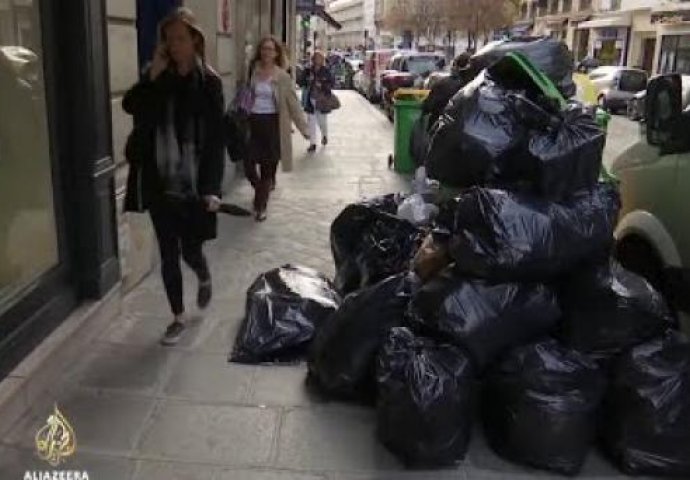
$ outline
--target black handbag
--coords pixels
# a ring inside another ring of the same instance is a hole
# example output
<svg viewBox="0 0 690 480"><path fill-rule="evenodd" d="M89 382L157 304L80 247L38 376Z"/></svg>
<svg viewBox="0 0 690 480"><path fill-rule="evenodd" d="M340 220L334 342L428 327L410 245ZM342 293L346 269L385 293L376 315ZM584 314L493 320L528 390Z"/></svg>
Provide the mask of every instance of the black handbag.
<svg viewBox="0 0 690 480"><path fill-rule="evenodd" d="M224 116L224 139L227 153L233 163L238 163L244 161L247 155L250 137L249 119L247 115L235 109L229 109Z"/></svg>

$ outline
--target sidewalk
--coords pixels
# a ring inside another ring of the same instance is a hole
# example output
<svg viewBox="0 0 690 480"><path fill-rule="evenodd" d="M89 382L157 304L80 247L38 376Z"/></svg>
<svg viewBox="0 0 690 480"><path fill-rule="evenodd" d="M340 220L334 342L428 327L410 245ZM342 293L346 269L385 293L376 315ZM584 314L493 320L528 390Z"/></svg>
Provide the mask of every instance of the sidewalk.
<svg viewBox="0 0 690 480"><path fill-rule="evenodd" d="M375 411L338 403L320 403L308 397L303 385L307 367L239 366L226 361L243 314L245 290L259 273L286 263L303 264L333 276L334 270L329 244L329 228L333 217L348 203L362 196L404 190L406 182L387 170L387 159L392 147L392 129L385 117L354 92L342 92L343 109L331 116L330 145L313 157L297 155L295 172L278 177L278 186L269 209L269 220L261 225L245 219L221 218L220 239L208 249L214 273L215 300L203 319L197 315L183 341L177 348L163 348L157 343L170 318L159 274L152 275L124 300L123 315L105 331L79 362L54 381L55 393L17 423L0 443L0 480L22 479L26 470L52 470L33 455L34 435L44 425L55 401L77 432L77 454L62 468L88 471L92 480L260 480L473 479L513 479L550 478L539 472L524 470L499 460L485 445L477 428L468 460L456 470L436 472L406 472L375 439ZM618 478L618 473L593 454L581 478ZM232 191L232 201L249 206L252 193L244 181ZM196 286L191 275L186 276L189 306ZM305 151L306 143L298 140L295 149Z"/></svg>

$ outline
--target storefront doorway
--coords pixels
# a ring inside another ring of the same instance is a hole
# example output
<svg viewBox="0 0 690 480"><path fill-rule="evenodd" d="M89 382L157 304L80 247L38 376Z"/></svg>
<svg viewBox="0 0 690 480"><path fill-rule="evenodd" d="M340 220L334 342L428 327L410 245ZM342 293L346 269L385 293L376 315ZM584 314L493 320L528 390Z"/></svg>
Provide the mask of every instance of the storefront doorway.
<svg viewBox="0 0 690 480"><path fill-rule="evenodd" d="M642 68L651 74L653 68L653 64L656 46L656 38L648 38L644 39L643 43Z"/></svg>

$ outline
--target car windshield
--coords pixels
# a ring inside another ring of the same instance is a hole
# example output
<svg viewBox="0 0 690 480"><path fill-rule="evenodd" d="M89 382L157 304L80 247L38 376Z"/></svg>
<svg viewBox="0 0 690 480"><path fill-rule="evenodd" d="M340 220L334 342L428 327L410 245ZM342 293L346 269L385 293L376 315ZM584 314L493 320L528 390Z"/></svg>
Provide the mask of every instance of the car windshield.
<svg viewBox="0 0 690 480"><path fill-rule="evenodd" d="M438 70L439 58L435 57L410 57L408 60L409 72L416 75L420 75L428 72L432 72Z"/></svg>
<svg viewBox="0 0 690 480"><path fill-rule="evenodd" d="M630 71L622 71L619 87L620 91L631 92L638 92L646 89L647 81L647 76L644 72Z"/></svg>

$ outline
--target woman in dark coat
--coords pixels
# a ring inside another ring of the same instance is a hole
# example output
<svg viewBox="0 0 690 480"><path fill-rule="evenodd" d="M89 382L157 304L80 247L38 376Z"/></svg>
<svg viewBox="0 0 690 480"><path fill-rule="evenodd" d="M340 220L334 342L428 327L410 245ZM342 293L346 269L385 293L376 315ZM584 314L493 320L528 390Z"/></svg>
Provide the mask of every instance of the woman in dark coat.
<svg viewBox="0 0 690 480"><path fill-rule="evenodd" d="M172 345L178 342L185 328L181 258L192 268L199 280L197 303L202 310L210 303L212 292L210 271L202 249L204 241L216 238L216 213L219 209L224 163L222 124L224 105L221 80L206 64L204 59L205 39L189 9L181 8L162 21L159 29L160 39L152 64L143 77L124 97L123 109L134 117L135 127L127 142L126 155L131 167L125 206L128 211L150 211L161 255L163 281L174 318L164 334L162 344Z"/></svg>
<svg viewBox="0 0 690 480"><path fill-rule="evenodd" d="M308 116L310 137L310 146L308 150L311 154L316 151L318 138L317 135L317 125L321 132L321 145L326 146L328 142L328 128L327 115L331 112L319 110L317 106L316 98L319 93L326 96L332 95L332 91L335 82L334 77L330 70L326 64L325 57L322 52L318 51L313 54L312 61L312 65L306 69L300 86L306 89L303 97L304 109Z"/></svg>

